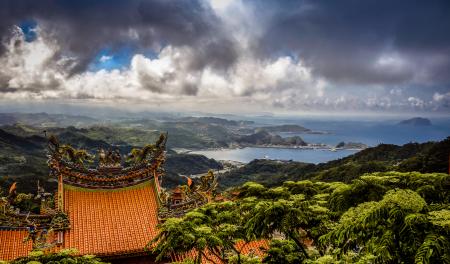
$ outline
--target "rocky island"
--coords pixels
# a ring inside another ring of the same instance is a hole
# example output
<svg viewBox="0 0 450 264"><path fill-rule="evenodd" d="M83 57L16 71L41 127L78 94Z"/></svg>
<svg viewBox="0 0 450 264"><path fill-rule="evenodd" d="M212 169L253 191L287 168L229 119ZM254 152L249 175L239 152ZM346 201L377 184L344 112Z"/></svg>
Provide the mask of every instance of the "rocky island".
<svg viewBox="0 0 450 264"><path fill-rule="evenodd" d="M285 124L284 125L272 126L268 126L259 128L259 129L263 129L269 132L285 132L298 133L311 132L312 130L299 125Z"/></svg>
<svg viewBox="0 0 450 264"><path fill-rule="evenodd" d="M401 121L397 124L402 125L419 126L431 126L432 124L430 120L426 118L418 117L414 117L416 118L413 118Z"/></svg>
<svg viewBox="0 0 450 264"><path fill-rule="evenodd" d="M282 124L284 125L270 126L266 126L255 129L255 133L261 130L265 130L272 133L294 133L315 134L325 134L328 132L318 131L314 131L308 128L299 125L291 124Z"/></svg>
<svg viewBox="0 0 450 264"><path fill-rule="evenodd" d="M236 141L239 145L244 147L251 146L280 146L287 147L302 146L306 146L307 144L302 138L298 136L288 137L284 138L279 135L272 134L265 130L261 130L253 134L241 136L240 138L236 139Z"/></svg>

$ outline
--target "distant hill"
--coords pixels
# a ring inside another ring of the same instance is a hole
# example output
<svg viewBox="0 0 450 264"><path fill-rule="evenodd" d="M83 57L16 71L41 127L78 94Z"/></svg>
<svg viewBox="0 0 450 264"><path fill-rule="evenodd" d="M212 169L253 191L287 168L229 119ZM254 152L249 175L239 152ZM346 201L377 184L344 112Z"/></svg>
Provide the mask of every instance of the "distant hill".
<svg viewBox="0 0 450 264"><path fill-rule="evenodd" d="M59 134L58 137L61 142L70 142L70 144L78 148L86 149L91 150L96 150L100 148L106 149L111 148L111 145L106 142L102 140L99 140L93 139L82 134L83 133L78 133L74 131L66 131Z"/></svg>
<svg viewBox="0 0 450 264"><path fill-rule="evenodd" d="M37 113L0 113L0 125L11 125L19 123L40 127L52 127L57 126L61 127L72 126L83 126L90 125L100 122L93 118L88 117L84 116L68 115L57 114Z"/></svg>
<svg viewBox="0 0 450 264"><path fill-rule="evenodd" d="M100 121L88 117L80 116L58 115L42 113L33 114L14 113L0 114L0 127L9 133L25 137L35 135L43 136L45 131L49 134L57 134L80 147L87 148L97 148L108 144L126 148L126 146L142 146L155 141L160 132L169 132L168 148L182 148L195 150L213 148L224 148L237 146L260 145L301 146L306 144L301 137L280 137L277 132L312 133L313 131L298 125L284 125L255 128L253 121L235 120L213 117L169 117L159 120L140 118L128 118Z"/></svg>
<svg viewBox="0 0 450 264"><path fill-rule="evenodd" d="M240 168L219 175L219 187L223 189L230 187L238 186L250 181L261 183L268 186L275 186L285 181L297 179L300 179L302 175L306 172L312 171L315 166L314 164L299 162L287 162L272 160L260 159L256 159Z"/></svg>
<svg viewBox="0 0 450 264"><path fill-rule="evenodd" d="M263 129L269 132L287 132L296 133L311 132L311 129L306 128L298 125L294 125L286 124L287 125L272 126L268 126L257 128L259 129Z"/></svg>
<svg viewBox="0 0 450 264"><path fill-rule="evenodd" d="M416 117L414 118L413 118L401 121L397 124L402 125L420 126L428 126L432 125L431 121L429 119L420 117Z"/></svg>
<svg viewBox="0 0 450 264"><path fill-rule="evenodd" d="M23 149L28 151L30 150L37 149L41 148L43 143L45 142L45 138L37 136L29 137L23 137L8 133L0 128L0 145Z"/></svg>
<svg viewBox="0 0 450 264"><path fill-rule="evenodd" d="M54 191L56 187L55 179L50 178L47 163L47 139L38 135L43 134L40 129L36 129L32 127L20 126L7 126L5 127L0 127L0 187L4 190L8 188L13 182L17 182L22 193L35 192L38 179L47 191ZM49 128L47 132L57 134L61 143L74 145L74 147L88 149L91 153L95 153L99 147L106 149L118 147L123 154L128 153L134 146L120 140L121 137L129 137L130 134L136 137L147 138L147 143L152 143L156 138L153 141L153 134L147 135L139 135L143 131L100 128L96 127L92 128L81 128L70 127L66 128ZM186 154L178 154L174 153L169 150L166 166L166 175L163 181L163 186L171 188L179 184L184 184L186 180L177 174L195 174L204 173L211 169L221 169L222 165L215 160L209 159L202 155ZM97 139L104 135L106 139L116 143L123 143L120 145L113 145L105 140Z"/></svg>
<svg viewBox="0 0 450 264"><path fill-rule="evenodd" d="M47 182L48 175L47 158L45 151L46 139L37 135L33 136L25 137L12 134L0 128L0 187L7 188L12 182L16 181L25 188L21 189L26 192L34 191L37 180L40 180L46 188L56 188L51 183Z"/></svg>
<svg viewBox="0 0 450 264"><path fill-rule="evenodd" d="M221 118L211 117L186 117L181 119L180 120L180 121L189 122L197 122L211 124L215 124L229 126L237 126L254 124L254 122L252 121L238 120L239 121L225 119Z"/></svg>
<svg viewBox="0 0 450 264"><path fill-rule="evenodd" d="M265 130L261 130L253 134L242 136L235 141L243 146L262 145L268 145L291 146L304 146L308 144L300 137L298 136L284 138L278 135L273 135Z"/></svg>
<svg viewBox="0 0 450 264"><path fill-rule="evenodd" d="M220 185L224 188L238 185L248 181L256 181L271 186L275 186L287 180L298 180L309 179L325 181L338 181L349 182L365 173L376 172L382 172L394 170L403 172L410 171L418 171L423 173L434 172L448 173L450 144L450 136L441 142L411 143L400 146L389 144L382 144L375 147L365 149L347 157L315 165L315 164L296 162L283 162L271 160L255 160L238 169L225 173L220 176Z"/></svg>
<svg viewBox="0 0 450 264"><path fill-rule="evenodd" d="M210 159L202 155L194 154L178 154L172 153L167 156L166 165L166 174L163 179L163 186L175 186L179 185L186 184L186 179L178 176L179 174L186 175L191 175L205 173L210 169L215 170L221 169L223 168L222 164L213 159Z"/></svg>

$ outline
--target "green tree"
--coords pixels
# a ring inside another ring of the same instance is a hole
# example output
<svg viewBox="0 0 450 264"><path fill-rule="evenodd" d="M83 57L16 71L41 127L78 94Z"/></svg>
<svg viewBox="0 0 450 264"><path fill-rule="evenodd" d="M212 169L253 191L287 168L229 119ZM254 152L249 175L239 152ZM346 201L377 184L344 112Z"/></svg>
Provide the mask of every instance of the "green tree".
<svg viewBox="0 0 450 264"><path fill-rule="evenodd" d="M271 240L270 245L262 262L272 263L450 263L450 244L448 240L450 236L450 175L437 173L424 174L416 172L383 172L363 175L349 183L336 182L288 181L279 187L269 188L257 183L249 182L227 195L233 202L209 204L188 213L183 219L171 219L163 224L156 249L162 256L175 253L197 252L196 263L212 254L223 261L233 263L254 263L260 260L242 255L235 246L239 240L249 241L259 239Z"/></svg>
<svg viewBox="0 0 450 264"><path fill-rule="evenodd" d="M263 261L265 263L275 264L279 263L294 264L299 264L303 262L304 258L303 254L299 254L300 249L298 247L296 243L291 240L281 240L275 239L271 241L270 246L266 253L267 254Z"/></svg>
<svg viewBox="0 0 450 264"><path fill-rule="evenodd" d="M256 195L256 197L248 197L243 201L248 201L249 205L241 208L241 211L249 211L243 215L248 216L245 220L246 224L245 227L248 237L271 239L275 236L280 235L287 240L291 240L295 243L301 258L306 260L309 256L306 241L312 241L328 231L330 222L330 210L325 206L328 195L320 194L320 190L329 187L327 184L315 184L309 181L301 181L299 182L286 182L283 186L269 189L263 189L255 183L249 183L243 186L243 191L244 195Z"/></svg>
<svg viewBox="0 0 450 264"><path fill-rule="evenodd" d="M321 245L331 250L340 258L347 254L353 252L357 253L359 257L370 255L376 256L374 262L385 263L398 263L399 261L407 263L445 263L449 261L450 253L450 245L446 239L450 234L446 224L449 218L446 212L428 211L427 203L419 194L411 190L397 189L388 191L380 201L365 202L351 208L343 214L336 228L320 238ZM431 219L435 220L434 224Z"/></svg>
<svg viewBox="0 0 450 264"><path fill-rule="evenodd" d="M214 261L209 257L212 255L222 261L228 261L232 256L236 256L236 263L242 263L241 259L242 255L241 251L236 245L238 241L250 242L245 235L242 223L242 218L237 204L230 202L225 202L221 203L211 203L187 213L183 218L176 219L176 218L167 219L164 223L159 226L160 232L158 236L153 239L149 245L156 244L152 251L158 254L157 259L160 260L164 257L173 254L184 254L195 251L197 255L194 261L199 264L203 259Z"/></svg>
<svg viewBox="0 0 450 264"><path fill-rule="evenodd" d="M73 249L60 250L62 251L56 253L52 253L46 254L41 251L33 251L26 257L19 258L8 263L11 264L45 264L63 263L84 264L106 264L106 262L102 262L101 259L95 257L91 255L79 256L77 255L77 251Z"/></svg>

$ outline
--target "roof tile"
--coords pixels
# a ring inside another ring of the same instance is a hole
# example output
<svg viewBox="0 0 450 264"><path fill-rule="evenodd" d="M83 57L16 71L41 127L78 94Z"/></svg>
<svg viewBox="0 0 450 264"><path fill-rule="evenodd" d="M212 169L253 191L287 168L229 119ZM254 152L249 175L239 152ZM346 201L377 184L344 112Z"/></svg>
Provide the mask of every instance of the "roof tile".
<svg viewBox="0 0 450 264"><path fill-rule="evenodd" d="M32 248L32 244L31 241L24 243L24 239L28 234L28 230L0 230L0 260L11 260L19 257L28 255Z"/></svg>
<svg viewBox="0 0 450 264"><path fill-rule="evenodd" d="M82 254L113 255L142 251L146 245L157 233L156 227L158 223L157 212L158 212L155 192L153 184L146 183L128 188L109 190L97 190L78 188L74 188L71 186L65 186L64 195L64 209L68 213L71 224L71 229L65 233L64 240L64 248L76 248Z"/></svg>

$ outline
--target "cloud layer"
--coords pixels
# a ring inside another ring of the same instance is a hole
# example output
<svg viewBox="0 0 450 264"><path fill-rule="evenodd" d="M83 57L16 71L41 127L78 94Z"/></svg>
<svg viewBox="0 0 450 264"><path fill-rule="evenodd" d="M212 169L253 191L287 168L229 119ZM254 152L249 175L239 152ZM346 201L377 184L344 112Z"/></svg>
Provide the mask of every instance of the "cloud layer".
<svg viewBox="0 0 450 264"><path fill-rule="evenodd" d="M207 107L219 107L222 111L250 108L271 111L352 111L356 110L379 111L421 111L450 112L450 7L446 2L378 1L241 1L237 0L185 1L97 1L93 4L88 1L45 1L3 1L0 5L0 37L2 44L0 51L0 98L4 100L31 100L56 99L94 101L120 101L131 105L135 102L153 104L160 101L169 104L201 105L198 110ZM114 68L92 68L93 63L100 65L115 60L116 54L123 47L130 49L129 60ZM22 22L31 20L37 24L30 29L25 29Z"/></svg>

